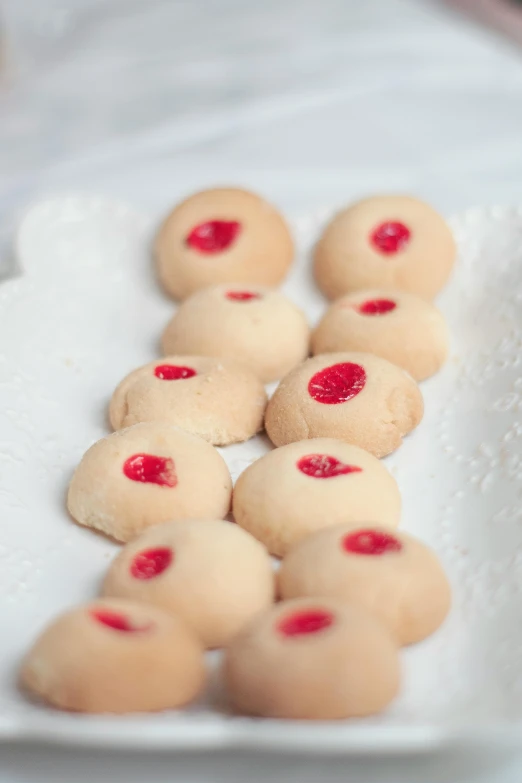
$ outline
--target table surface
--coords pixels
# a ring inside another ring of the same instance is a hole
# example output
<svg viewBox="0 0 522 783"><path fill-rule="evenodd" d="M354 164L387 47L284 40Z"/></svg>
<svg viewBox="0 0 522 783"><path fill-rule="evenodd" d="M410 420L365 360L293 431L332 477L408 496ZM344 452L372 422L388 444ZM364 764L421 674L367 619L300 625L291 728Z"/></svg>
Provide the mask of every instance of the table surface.
<svg viewBox="0 0 522 783"><path fill-rule="evenodd" d="M243 0L3 0L4 63L0 75L0 258L8 263L7 247L15 220L25 204L42 193L68 188L76 181L96 190L97 175L114 171L113 192L125 196L125 169L140 168L149 176L165 163L175 176L173 193L233 179L256 185L269 195L289 180L302 182L302 208L324 201L336 205L355 194L397 190L415 192L447 213L476 204L520 204L522 175L522 55L514 47L437 4L422 0L266 0L262 4ZM518 783L522 774L522 756L495 753L372 760L315 759L247 754L169 757L14 746L0 751L0 783L44 783L57 780L168 781L244 781L279 777L289 781L342 780L431 783L450 780L454 783Z"/></svg>

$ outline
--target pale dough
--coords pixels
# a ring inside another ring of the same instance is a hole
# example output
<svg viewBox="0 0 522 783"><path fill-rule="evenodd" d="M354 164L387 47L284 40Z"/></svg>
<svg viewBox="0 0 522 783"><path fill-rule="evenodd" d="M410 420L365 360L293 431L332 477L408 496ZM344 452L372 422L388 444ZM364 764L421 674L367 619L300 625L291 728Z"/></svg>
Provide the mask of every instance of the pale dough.
<svg viewBox="0 0 522 783"><path fill-rule="evenodd" d="M203 438L212 444L222 446L247 440L263 428L263 419L267 398L263 384L249 369L232 360L222 360L197 356L168 356L133 371L120 382L113 395L110 406L110 418L112 426L115 430L148 421L162 421L179 427Z"/></svg>
<svg viewBox="0 0 522 783"><path fill-rule="evenodd" d="M333 299L352 291L375 288L391 290L402 289L430 300L439 292L447 281L456 257L456 245L449 226L432 207L412 197L397 195L370 197L348 207L336 215L326 228L316 246L314 256L314 270L317 283L328 298Z"/></svg>
<svg viewBox="0 0 522 783"><path fill-rule="evenodd" d="M313 598L282 602L256 619L236 637L225 651L224 674L228 693L233 706L242 713L276 718L329 720L372 715L385 709L397 694L400 678L400 665L397 646L386 627L372 616L355 606L346 606L330 599Z"/></svg>
<svg viewBox="0 0 522 783"><path fill-rule="evenodd" d="M298 541L310 534L326 527L349 521L373 520L393 528L399 524L401 505L400 493L395 480L381 461L362 449L339 440L328 438L318 438L292 443L270 452L252 464L239 477L233 491L233 514L237 523L265 544L272 554L282 556Z"/></svg>
<svg viewBox="0 0 522 783"><path fill-rule="evenodd" d="M20 674L20 684L24 690L53 706L65 710L89 713L123 713L153 711L178 708L193 700L202 690L206 679L203 649L196 637L183 621L154 606L122 600L99 600L70 610L53 621L37 639L23 661Z"/></svg>
<svg viewBox="0 0 522 783"><path fill-rule="evenodd" d="M161 225L155 243L155 253L158 275L166 291L175 299L183 299L198 289L217 283L243 283L276 286L284 279L292 262L294 251L293 240L285 220L275 208L255 194L237 188L220 188L202 191L191 196L174 208Z"/></svg>
<svg viewBox="0 0 522 783"><path fill-rule="evenodd" d="M319 437L335 437L363 448L381 458L400 447L403 437L418 425L423 416L423 400L418 386L408 373L387 361L367 353L350 352L318 355L306 361L283 378L269 402L265 418L265 428L274 445L279 446L303 439Z"/></svg>
<svg viewBox="0 0 522 783"><path fill-rule="evenodd" d="M348 351L359 351L373 353L405 369L419 382L438 372L446 359L448 351L449 337L447 325L440 311L432 304L417 296L399 291L393 292L372 289L349 294L335 301L329 308L312 334L312 354Z"/></svg>
<svg viewBox="0 0 522 783"><path fill-rule="evenodd" d="M421 641L433 633L442 623L449 611L451 600L451 591L447 578L435 553L427 546L413 536L370 523L358 524L352 522L323 530L298 543L286 556L278 573L279 592L283 599L321 596L342 601L349 605L355 604L372 613L387 625L400 645L406 645Z"/></svg>
<svg viewBox="0 0 522 783"><path fill-rule="evenodd" d="M129 598L154 604L185 619L207 648L222 647L256 614L268 608L274 599L274 576L270 558L265 547L238 526L224 520L178 520L153 527L123 548L112 563L103 584L103 595Z"/></svg>
<svg viewBox="0 0 522 783"><path fill-rule="evenodd" d="M231 479L226 463L215 448L200 438L168 424L154 422L138 424L119 431L98 441L84 455L71 480L67 502L72 517L79 523L103 532L119 541L129 541L149 526L170 520L182 518L222 518L228 513L231 499Z"/></svg>
<svg viewBox="0 0 522 783"><path fill-rule="evenodd" d="M165 329L162 343L165 354L192 354L235 359L249 367L265 384L279 379L305 359L308 355L310 332L306 319L302 311L281 293L261 286L228 284L209 287L197 292L183 302Z"/></svg>

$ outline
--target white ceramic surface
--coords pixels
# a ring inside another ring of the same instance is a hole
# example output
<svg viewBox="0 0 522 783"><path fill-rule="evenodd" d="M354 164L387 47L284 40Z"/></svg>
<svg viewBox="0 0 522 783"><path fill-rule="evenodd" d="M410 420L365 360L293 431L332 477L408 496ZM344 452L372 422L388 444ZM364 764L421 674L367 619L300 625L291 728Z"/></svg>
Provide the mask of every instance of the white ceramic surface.
<svg viewBox="0 0 522 783"><path fill-rule="evenodd" d="M519 742L522 735L521 619L522 553L521 477L522 473L522 382L519 365L522 336L521 298L522 210L473 210L452 221L462 251L455 275L439 301L453 332L452 356L443 372L423 385L427 414L420 428L387 463L397 478L404 497L404 526L436 547L449 573L455 592L454 610L444 628L429 641L405 652L403 694L385 715L366 721L316 725L253 720L218 713L207 699L187 712L130 718L89 718L58 713L26 702L15 689L16 661L42 626L61 609L93 596L116 546L72 523L63 506L69 476L84 450L107 431L106 405L114 386L127 371L157 355L159 334L174 306L157 290L147 254L154 219L108 199L71 195L40 202L25 217L17 237L17 254L25 275L0 286L0 568L2 648L0 659L0 740L35 738L53 742L126 747L199 748L243 747L310 752L399 752L498 740ZM324 210L293 220L299 246L299 259L285 289L316 321L324 305L311 280L306 254L327 214ZM223 450L234 477L269 446L260 438Z"/></svg>

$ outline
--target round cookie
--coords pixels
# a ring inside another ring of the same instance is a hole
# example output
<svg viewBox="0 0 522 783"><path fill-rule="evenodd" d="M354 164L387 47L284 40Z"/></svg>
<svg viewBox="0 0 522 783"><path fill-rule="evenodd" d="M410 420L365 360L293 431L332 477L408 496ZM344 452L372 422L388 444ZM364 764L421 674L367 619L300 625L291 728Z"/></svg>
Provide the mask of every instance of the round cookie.
<svg viewBox="0 0 522 783"><path fill-rule="evenodd" d="M160 421L175 425L202 438L215 445L222 446L247 440L263 428L263 417L267 399L263 384L251 371L231 360L220 360L199 356L169 356L164 359L152 362L132 372L122 380L114 392L110 406L110 419L112 427L116 430L142 422Z"/></svg>
<svg viewBox="0 0 522 783"><path fill-rule="evenodd" d="M271 560L264 546L235 524L221 520L183 520L164 523L148 530L125 547L114 560L104 581L102 594L149 602L183 618L208 648L223 646L256 614L268 608L274 600L274 577Z"/></svg>
<svg viewBox="0 0 522 783"><path fill-rule="evenodd" d="M395 527L400 523L401 499L396 482L383 463L363 449L335 439L319 438L292 443L272 451L248 467L239 477L233 490L233 512L236 522L263 543L273 555L282 556L298 541L316 531L343 522L358 522L362 519L377 520L380 524Z"/></svg>
<svg viewBox="0 0 522 783"><path fill-rule="evenodd" d="M236 359L252 370L265 384L280 378L308 357L310 331L304 315L289 299L279 292L262 287L250 285L227 284L210 287L197 292L183 302L165 329L162 342L164 353L192 354Z"/></svg>
<svg viewBox="0 0 522 783"><path fill-rule="evenodd" d="M448 351L449 335L446 323L441 313L434 305L419 297L400 291L371 290L355 292L340 298L331 305L314 331L312 337L312 354L348 351L357 351L373 353L405 369L418 381L424 380L438 371L446 360Z"/></svg>
<svg viewBox="0 0 522 783"><path fill-rule="evenodd" d="M350 352L318 355L306 361L287 375L280 383L268 404L265 417L265 428L274 445L282 446L292 442L314 437L335 437L365 449L378 457L383 457L400 447L403 437L417 426L423 416L423 400L418 386L408 373L383 359L367 353Z"/></svg>
<svg viewBox="0 0 522 783"><path fill-rule="evenodd" d="M351 523L332 527L317 533L298 543L286 556L278 573L279 592L283 599L320 596L341 601L349 605L357 605L373 614L386 624L401 646L421 641L433 633L442 623L449 611L451 600L450 586L440 563L434 552L413 536L370 524Z"/></svg>
<svg viewBox="0 0 522 783"><path fill-rule="evenodd" d="M236 282L275 286L283 280L292 262L294 251L293 241L288 226L277 210L257 195L237 188L216 188L194 194L174 208L161 225L155 243L155 253L158 275L165 290L175 299L183 299L201 288L218 283Z"/></svg>
<svg viewBox="0 0 522 783"><path fill-rule="evenodd" d="M231 499L231 478L225 462L216 449L200 438L168 424L152 422L138 424L114 433L96 442L84 455L74 474L69 487L67 502L69 512L78 523L98 530L120 541L128 541L148 527L168 520L201 517L222 518L228 513Z"/></svg>
<svg viewBox="0 0 522 783"><path fill-rule="evenodd" d="M384 709L397 694L400 678L400 666L397 646L386 627L370 614L355 606L347 606L329 599L313 598L282 602L256 619L236 637L225 651L224 676L229 696L234 706L241 712L275 718L329 720L372 715Z"/></svg>
<svg viewBox="0 0 522 783"><path fill-rule="evenodd" d="M432 207L412 197L388 195L371 197L354 204L337 214L326 228L315 248L314 257L314 271L317 284L329 299L333 299L352 291L375 288L390 290L401 289L431 300L447 282L456 257L456 245L449 226Z"/></svg>
<svg viewBox="0 0 522 783"><path fill-rule="evenodd" d="M58 617L44 630L25 657L20 672L20 684L25 691L60 709L90 713L120 713L155 711L180 707L192 700L201 692L206 679L203 649L193 633L181 620L156 607L124 600L100 600L76 608Z"/></svg>

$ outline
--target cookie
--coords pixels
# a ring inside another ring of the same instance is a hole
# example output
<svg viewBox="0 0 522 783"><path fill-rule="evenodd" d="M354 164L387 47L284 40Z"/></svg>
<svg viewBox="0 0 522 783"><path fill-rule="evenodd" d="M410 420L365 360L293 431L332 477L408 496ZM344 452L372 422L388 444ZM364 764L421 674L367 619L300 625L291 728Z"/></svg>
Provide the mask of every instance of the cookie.
<svg viewBox="0 0 522 783"><path fill-rule="evenodd" d="M222 647L253 617L270 606L274 599L274 576L270 558L264 546L235 524L221 520L178 520L153 527L126 546L117 556L109 569L102 588L104 595L138 600L154 604L184 619L208 648Z"/></svg>
<svg viewBox="0 0 522 783"><path fill-rule="evenodd" d="M265 417L265 428L274 445L279 446L308 438L334 437L365 449L378 457L383 457L400 447L403 437L417 426L423 416L423 400L418 386L408 373L383 359L367 353L350 352L319 355L309 359L288 374L280 383L268 404Z"/></svg>
<svg viewBox="0 0 522 783"><path fill-rule="evenodd" d="M181 707L194 699L202 690L206 679L203 650L199 641L183 621L154 606L121 600L99 600L68 611L52 622L38 638L24 659L20 673L20 686L30 694L59 709L88 713L115 713L148 712Z"/></svg>
<svg viewBox="0 0 522 783"><path fill-rule="evenodd" d="M69 512L79 524L96 529L120 541L129 541L148 527L168 520L190 518L222 518L228 513L231 499L231 478L225 462L216 449L200 438L170 425L156 422L149 422L135 425L112 434L96 442L84 455L71 480L67 501Z"/></svg>
<svg viewBox="0 0 522 783"><path fill-rule="evenodd" d="M329 720L372 715L381 711L393 700L399 688L400 668L397 646L386 627L370 614L355 606L349 606L327 599L313 598L282 602L256 619L237 636L225 651L224 678L229 697L236 709L243 713L276 718Z"/></svg>
<svg viewBox="0 0 522 783"><path fill-rule="evenodd" d="M296 543L308 535L324 528L344 522L358 522L362 519L376 520L381 524L394 528L400 523L401 499L396 482L383 463L366 451L336 439L318 438L292 443L270 452L252 464L239 477L233 491L233 512L236 522L264 544L273 555L282 556Z"/></svg>
<svg viewBox="0 0 522 783"><path fill-rule="evenodd" d="M286 556L278 573L279 592L283 599L322 597L338 600L349 605L357 605L373 614L386 624L401 646L421 641L433 633L442 623L450 610L451 592L447 578L437 557L431 549L413 536L368 523L356 525L352 522L325 529L298 543Z"/></svg>
<svg viewBox="0 0 522 783"><path fill-rule="evenodd" d="M155 243L155 255L159 278L166 292L176 299L183 299L199 289L218 283L243 283L276 286L284 279L292 262L294 251L293 241L288 226L277 210L257 195L237 188L216 188L194 194L173 209L160 227Z"/></svg>
<svg viewBox="0 0 522 783"><path fill-rule="evenodd" d="M353 293L336 300L327 311L312 334L312 354L348 351L361 351L375 354L407 370L419 382L436 373L444 364L448 353L449 335L445 320L439 310L432 304L417 296L399 291L372 290Z"/></svg>
<svg viewBox="0 0 522 783"><path fill-rule="evenodd" d="M183 302L165 329L162 342L164 353L169 354L192 354L235 359L248 367L265 383L279 379L305 359L308 355L310 331L304 313L282 294L264 287L228 284L209 287L197 292Z"/></svg>
<svg viewBox="0 0 522 783"><path fill-rule="evenodd" d="M112 427L116 430L142 422L161 421L177 426L202 438L215 445L222 446L247 440L263 428L263 418L267 399L263 384L251 371L232 360L221 360L197 356L168 356L163 359L148 364L132 372L122 380L114 392L110 406L110 418Z"/></svg>
<svg viewBox="0 0 522 783"><path fill-rule="evenodd" d="M405 196L376 196L358 202L338 213L326 228L314 250L314 274L319 287L328 298L334 299L347 293L363 289L403 290L431 300L444 286L453 267L456 255L456 245L449 226L433 208L417 199Z"/></svg>

